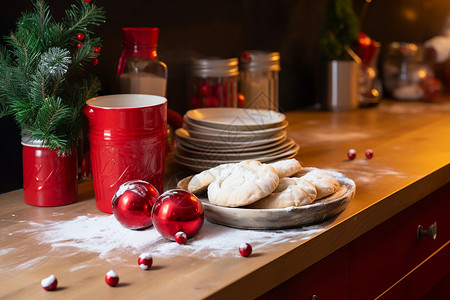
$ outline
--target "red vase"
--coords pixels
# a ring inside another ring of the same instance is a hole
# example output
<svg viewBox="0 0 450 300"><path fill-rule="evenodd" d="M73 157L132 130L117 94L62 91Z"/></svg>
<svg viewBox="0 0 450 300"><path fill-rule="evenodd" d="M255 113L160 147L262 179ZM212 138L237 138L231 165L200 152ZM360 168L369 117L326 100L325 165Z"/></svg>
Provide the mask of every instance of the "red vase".
<svg viewBox="0 0 450 300"><path fill-rule="evenodd" d="M77 175L77 153L75 148L70 155L58 156L57 150L50 150L39 141L31 141L22 139L23 151L23 178L24 200L29 205L46 207L66 205L75 202L77 199L78 186Z"/></svg>

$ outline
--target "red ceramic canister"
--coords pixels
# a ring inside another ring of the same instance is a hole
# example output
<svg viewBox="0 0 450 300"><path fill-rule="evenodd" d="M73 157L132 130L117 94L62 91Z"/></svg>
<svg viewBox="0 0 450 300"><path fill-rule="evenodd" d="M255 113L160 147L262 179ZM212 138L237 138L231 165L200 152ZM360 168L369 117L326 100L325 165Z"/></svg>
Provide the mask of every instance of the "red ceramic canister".
<svg viewBox="0 0 450 300"><path fill-rule="evenodd" d="M111 200L121 184L131 180L143 180L149 182L159 191L163 191L163 186L165 163L165 150L167 131L167 98L153 95L137 94L118 94L98 97L88 100L82 112L88 117L89 127L89 138L93 180L97 208L103 212L112 213Z"/></svg>
<svg viewBox="0 0 450 300"><path fill-rule="evenodd" d="M58 155L57 150L50 150L46 147L42 145L42 141L37 140L33 140L25 136L22 140L23 149L22 153L23 157L23 178L24 200L29 205L46 207L66 205L75 202L77 199L78 186L77 175L77 153L75 148L70 154L62 155Z"/></svg>

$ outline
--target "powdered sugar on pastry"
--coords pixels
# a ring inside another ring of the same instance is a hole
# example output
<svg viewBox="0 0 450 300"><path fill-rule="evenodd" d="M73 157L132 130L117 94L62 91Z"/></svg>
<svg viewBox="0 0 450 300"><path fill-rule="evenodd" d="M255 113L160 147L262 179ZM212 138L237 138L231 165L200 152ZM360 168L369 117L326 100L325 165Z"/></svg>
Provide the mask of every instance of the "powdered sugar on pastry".
<svg viewBox="0 0 450 300"><path fill-rule="evenodd" d="M207 170L202 171L202 172L195 175L189 182L187 188L188 191L195 194L201 194L205 192L211 182L218 177L223 171L228 172L237 163L230 163L228 164L223 164Z"/></svg>
<svg viewBox="0 0 450 300"><path fill-rule="evenodd" d="M247 160L227 168L229 172L222 171L218 177L211 182L208 188L208 198L210 203L221 206L236 207L248 205L255 202L260 199L271 194L277 187L279 183L279 178L276 170L271 166L267 164L262 164L258 161Z"/></svg>
<svg viewBox="0 0 450 300"><path fill-rule="evenodd" d="M268 209L283 208L295 206L295 207L310 204L315 200L317 196L317 192L315 186L307 180L300 178L281 178L278 186L272 194L248 206L248 208L257 209Z"/></svg>
<svg viewBox="0 0 450 300"><path fill-rule="evenodd" d="M296 176L304 179L310 182L316 187L317 191L317 199L325 197L336 192L340 187L339 182L326 172L320 169L314 168L303 168Z"/></svg>
<svg viewBox="0 0 450 300"><path fill-rule="evenodd" d="M290 177L296 174L302 170L302 167L299 161L294 158L291 159L283 160L268 164L274 167L278 174L279 178Z"/></svg>

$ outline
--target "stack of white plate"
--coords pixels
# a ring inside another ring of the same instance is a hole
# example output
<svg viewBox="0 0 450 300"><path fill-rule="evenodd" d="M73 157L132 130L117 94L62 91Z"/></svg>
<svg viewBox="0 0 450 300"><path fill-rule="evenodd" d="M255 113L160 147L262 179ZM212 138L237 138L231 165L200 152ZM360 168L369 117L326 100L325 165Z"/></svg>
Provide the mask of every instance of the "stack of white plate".
<svg viewBox="0 0 450 300"><path fill-rule="evenodd" d="M287 137L286 130L288 124L284 114L274 111L239 108L203 108L188 111L185 115L183 128L176 129L176 145L174 153L174 157L177 162L195 171L202 171L224 163L232 163L250 159L265 162L272 162L277 160L291 158L297 155L299 147L292 139Z"/></svg>

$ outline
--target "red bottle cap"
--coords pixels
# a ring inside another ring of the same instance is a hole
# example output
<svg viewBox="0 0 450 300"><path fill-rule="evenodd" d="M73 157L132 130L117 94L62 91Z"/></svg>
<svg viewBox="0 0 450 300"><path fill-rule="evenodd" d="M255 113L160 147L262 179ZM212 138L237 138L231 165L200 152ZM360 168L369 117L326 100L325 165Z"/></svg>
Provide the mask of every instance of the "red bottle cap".
<svg viewBox="0 0 450 300"><path fill-rule="evenodd" d="M123 42L125 46L134 45L139 45L153 47L157 47L158 38L159 34L159 28L145 27L128 27L122 28L123 38Z"/></svg>
<svg viewBox="0 0 450 300"><path fill-rule="evenodd" d="M157 53L156 49L158 40L159 32L159 28L147 27L127 27L123 28L122 27L123 41L124 48L121 55L119 59L118 70L117 75L119 76L124 70L127 59L132 56L150 59L153 60L157 58Z"/></svg>

